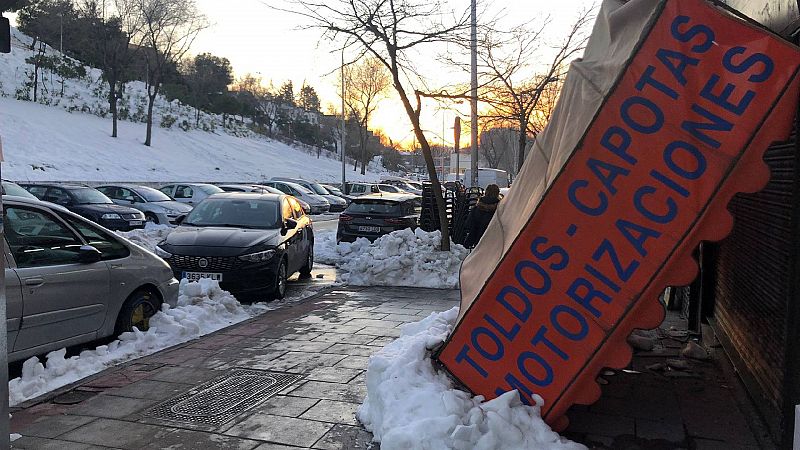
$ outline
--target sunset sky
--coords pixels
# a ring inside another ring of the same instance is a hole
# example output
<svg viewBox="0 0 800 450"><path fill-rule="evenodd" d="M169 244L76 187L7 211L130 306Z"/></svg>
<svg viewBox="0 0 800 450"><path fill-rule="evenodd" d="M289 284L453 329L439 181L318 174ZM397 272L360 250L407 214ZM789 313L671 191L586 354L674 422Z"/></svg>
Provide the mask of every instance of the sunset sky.
<svg viewBox="0 0 800 450"><path fill-rule="evenodd" d="M248 73L258 74L267 82L271 81L277 86L289 79L293 81L297 92L303 83L313 86L322 98L323 112L329 104L339 105L340 99L337 93L335 75L327 75L339 68L341 55L333 50L335 44L322 39L318 30L303 30L301 17L271 9L258 0L197 0L199 6L214 25L199 36L193 52L210 52L230 59L238 76ZM553 38L560 38L568 29L578 11L596 4L589 0L560 0L555 2L507 0L493 0L488 11L493 15L504 9L504 25L514 25L523 21L549 16L552 21L550 28ZM381 103L372 126L384 130L393 140L408 143L412 138L410 123L397 100L391 98ZM433 141L440 141L444 121L447 142L452 146L452 125L456 111L437 111L436 105L431 104L426 110L424 125ZM454 82L468 82L468 75L450 72L444 79L442 68L435 62L422 60L423 73L429 72L431 85L436 86ZM469 1L449 1L452 8L462 10L469 7ZM462 116L467 117L469 110L467 104L460 107ZM444 48L434 48L431 54L448 50ZM279 0L270 4L282 5Z"/></svg>

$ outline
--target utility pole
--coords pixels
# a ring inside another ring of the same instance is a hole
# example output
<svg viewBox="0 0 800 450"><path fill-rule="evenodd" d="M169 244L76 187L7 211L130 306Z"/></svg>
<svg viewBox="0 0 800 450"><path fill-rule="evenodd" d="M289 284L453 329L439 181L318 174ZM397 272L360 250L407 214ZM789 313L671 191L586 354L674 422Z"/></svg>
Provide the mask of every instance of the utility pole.
<svg viewBox="0 0 800 450"><path fill-rule="evenodd" d="M455 118L454 127L454 150L456 154L456 181L461 181L460 174L460 149L461 127L461 120L458 114Z"/></svg>
<svg viewBox="0 0 800 450"><path fill-rule="evenodd" d="M477 0L471 0L471 182L470 187L478 187L478 86L477 63Z"/></svg>
<svg viewBox="0 0 800 450"><path fill-rule="evenodd" d="M341 59L341 132L340 136L341 150L341 160L342 182L342 190L346 195L348 192L346 185L346 172L345 149L346 138L345 137L346 126L345 119L346 110L345 103L345 82L346 84L344 66L345 68L344 59L344 51L347 45L342 46Z"/></svg>

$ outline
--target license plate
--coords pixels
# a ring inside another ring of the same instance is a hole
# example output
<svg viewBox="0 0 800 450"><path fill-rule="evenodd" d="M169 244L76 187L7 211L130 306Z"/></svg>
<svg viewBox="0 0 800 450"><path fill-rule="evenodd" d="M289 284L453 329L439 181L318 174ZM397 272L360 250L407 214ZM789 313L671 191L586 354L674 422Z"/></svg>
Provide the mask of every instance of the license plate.
<svg viewBox="0 0 800 450"><path fill-rule="evenodd" d="M133 220L129 222L130 226L141 226L143 223L143 221L139 220Z"/></svg>
<svg viewBox="0 0 800 450"><path fill-rule="evenodd" d="M358 231L363 232L371 232L376 233L381 232L381 227L371 226L358 226Z"/></svg>
<svg viewBox="0 0 800 450"><path fill-rule="evenodd" d="M198 281L201 279L209 279L217 281L222 281L222 273L212 273L190 272L183 272L182 277L183 278L189 281Z"/></svg>

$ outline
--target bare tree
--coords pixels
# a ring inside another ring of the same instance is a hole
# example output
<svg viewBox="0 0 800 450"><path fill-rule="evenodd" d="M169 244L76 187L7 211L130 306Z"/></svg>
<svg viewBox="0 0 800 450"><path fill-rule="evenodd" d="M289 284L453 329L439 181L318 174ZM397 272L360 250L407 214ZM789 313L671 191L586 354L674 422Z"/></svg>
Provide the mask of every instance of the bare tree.
<svg viewBox="0 0 800 450"><path fill-rule="evenodd" d="M553 46L547 44L544 37L549 30L547 20L538 28L533 29L527 24L506 32L488 29L479 42L479 71L484 83L481 92L481 100L491 105L491 112L485 117L501 126L512 126L518 131L517 166L518 171L524 162L528 136L541 130L541 115L549 116L552 103L559 90L551 90L552 83L558 83L566 73L569 61L576 57L583 49L588 38L588 27L593 20L593 8L580 11L566 36L557 44ZM537 64L541 59L540 54L547 52L553 54L548 66Z"/></svg>
<svg viewBox="0 0 800 450"><path fill-rule="evenodd" d="M254 115L253 119L256 124L261 126L266 129L267 136L271 138L273 134L273 128L277 123L279 113L273 86L264 86L261 78L251 74L247 74L234 85L233 90L247 93L250 99L251 105Z"/></svg>
<svg viewBox="0 0 800 450"><path fill-rule="evenodd" d="M365 174L368 161L367 142L370 120L379 103L386 95L391 85L391 78L384 65L374 57L368 57L361 61L348 66L344 69L345 102L351 114L359 123L359 140L361 156L361 174Z"/></svg>
<svg viewBox="0 0 800 450"><path fill-rule="evenodd" d="M354 41L359 51L359 57L367 54L375 58L388 69L395 89L413 126L415 135L422 149L437 206L442 236L441 249L449 252L450 242L445 204L431 151L430 145L421 127L420 120L422 105L422 93L413 84L422 85L421 77L415 70L414 57L419 49L430 44L457 41L468 28L468 11L458 14L445 12L440 1L403 0L293 0L294 8L288 11L302 16L311 23L309 27L323 30L325 35L341 43L346 48ZM411 103L415 96L417 105Z"/></svg>
<svg viewBox="0 0 800 450"><path fill-rule="evenodd" d="M160 91L167 69L176 66L186 54L200 31L208 27L208 23L205 17L197 8L195 0L136 0L143 24L139 38L140 46L145 47L144 52L147 68L147 88L148 98L147 127L145 145L150 146L152 142L153 109L155 101Z"/></svg>

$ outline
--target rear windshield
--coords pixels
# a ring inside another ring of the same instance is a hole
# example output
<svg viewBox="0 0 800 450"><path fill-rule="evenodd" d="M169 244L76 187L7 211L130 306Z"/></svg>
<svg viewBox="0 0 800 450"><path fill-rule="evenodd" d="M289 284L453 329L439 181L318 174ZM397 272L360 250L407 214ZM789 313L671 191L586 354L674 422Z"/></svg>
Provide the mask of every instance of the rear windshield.
<svg viewBox="0 0 800 450"><path fill-rule="evenodd" d="M351 213L372 214L397 215L401 215L401 203L382 200L369 200L365 201L357 201L352 203L346 210Z"/></svg>
<svg viewBox="0 0 800 450"><path fill-rule="evenodd" d="M75 199L77 204L109 204L113 203L108 197L96 189L88 188L71 189L70 191Z"/></svg>

